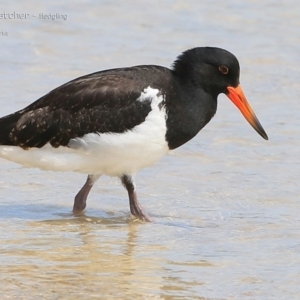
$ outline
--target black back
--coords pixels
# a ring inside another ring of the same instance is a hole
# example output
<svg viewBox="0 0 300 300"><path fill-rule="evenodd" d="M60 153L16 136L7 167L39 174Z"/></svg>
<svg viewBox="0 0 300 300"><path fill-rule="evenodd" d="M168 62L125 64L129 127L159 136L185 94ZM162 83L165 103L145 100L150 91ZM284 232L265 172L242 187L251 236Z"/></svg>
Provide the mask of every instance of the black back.
<svg viewBox="0 0 300 300"><path fill-rule="evenodd" d="M142 102L137 100L146 87L158 88L163 92L163 87L171 77L171 71L165 68L156 66L135 66L137 67L117 69L93 73L73 80L53 90L24 109L0 119L0 145L16 145L24 148L35 147L41 147L49 142L53 147L66 146L71 139L83 136L88 133L121 133L131 129L144 121L151 109L151 99Z"/></svg>

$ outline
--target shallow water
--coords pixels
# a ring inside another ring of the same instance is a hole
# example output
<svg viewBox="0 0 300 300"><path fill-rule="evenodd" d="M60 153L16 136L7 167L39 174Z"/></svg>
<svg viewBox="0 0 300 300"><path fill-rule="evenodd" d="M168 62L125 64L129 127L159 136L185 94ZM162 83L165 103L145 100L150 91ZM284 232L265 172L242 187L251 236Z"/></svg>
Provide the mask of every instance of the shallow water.
<svg viewBox="0 0 300 300"><path fill-rule="evenodd" d="M1 299L293 299L300 299L300 247L299 160L300 135L299 97L300 3L295 0L285 1L284 5L274 1L206 1L120 1L85 1L81 3L53 1L43 5L36 1L27 1L23 4L11 1L3 8L3 12L29 13L27 19L0 19L1 116L22 108L55 87L75 77L102 69L139 64L158 64L169 66L180 52L191 47L207 45L223 47L233 52L239 59L241 66L241 82L249 100L269 136L269 141L262 140L225 96L220 96L217 115L197 137L150 168L141 171L137 179L140 201L154 219L154 223L141 223L130 218L126 192L115 178L102 177L90 193L86 214L75 218L70 213L74 196L85 181L85 176L78 174L45 172L24 168L4 160L0 160L0 225L1 229L0 260ZM42 17L51 13L67 17L67 19L46 20Z"/></svg>

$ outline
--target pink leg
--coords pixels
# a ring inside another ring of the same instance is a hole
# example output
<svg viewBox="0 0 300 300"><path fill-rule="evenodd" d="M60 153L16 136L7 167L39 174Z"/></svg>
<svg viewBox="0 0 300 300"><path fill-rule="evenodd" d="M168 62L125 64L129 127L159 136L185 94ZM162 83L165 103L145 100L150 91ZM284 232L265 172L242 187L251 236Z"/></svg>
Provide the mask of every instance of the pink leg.
<svg viewBox="0 0 300 300"><path fill-rule="evenodd" d="M84 185L75 197L74 202L73 208L73 212L74 214L78 214L83 212L86 206L86 203L87 197L93 185L98 179L101 175L88 175L86 183Z"/></svg>
<svg viewBox="0 0 300 300"><path fill-rule="evenodd" d="M127 190L128 191L130 207L131 214L143 221L152 221L150 217L148 215L142 208L138 200L137 195L135 191L135 186L133 178L129 175L124 175L120 178L122 182L122 183Z"/></svg>

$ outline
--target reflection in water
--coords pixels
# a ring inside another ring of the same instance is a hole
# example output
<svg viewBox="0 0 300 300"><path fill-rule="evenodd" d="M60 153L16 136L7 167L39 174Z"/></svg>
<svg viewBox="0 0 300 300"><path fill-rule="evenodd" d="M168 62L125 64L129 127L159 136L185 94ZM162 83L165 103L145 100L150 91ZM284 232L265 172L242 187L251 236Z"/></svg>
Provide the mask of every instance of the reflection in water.
<svg viewBox="0 0 300 300"><path fill-rule="evenodd" d="M173 299L178 291L187 295L190 287L199 286L199 282L191 282L184 280L179 276L171 275L173 270L164 268L166 261L161 257L161 253L169 250L158 241L150 241L140 244L141 233L148 225L135 220L120 217L98 218L83 215L79 217L41 221L29 221L23 229L17 229L19 235L3 242L8 246L0 249L1 265L1 278L3 292L8 291L15 297L22 295L53 297L63 295L65 299L75 297L101 297L106 300L113 295L122 299L144 299L147 295L153 299ZM204 261L198 264L191 263L189 267L206 267L211 265ZM45 284L54 288L44 290ZM175 262L168 262L172 265L181 265ZM12 294L12 288L16 291ZM169 276L162 275L170 273Z"/></svg>

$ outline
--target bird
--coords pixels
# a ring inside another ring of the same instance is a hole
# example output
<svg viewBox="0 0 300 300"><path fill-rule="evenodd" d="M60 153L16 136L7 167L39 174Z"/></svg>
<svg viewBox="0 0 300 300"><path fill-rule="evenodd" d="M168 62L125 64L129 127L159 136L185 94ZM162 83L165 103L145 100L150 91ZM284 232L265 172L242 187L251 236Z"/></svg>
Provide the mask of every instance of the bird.
<svg viewBox="0 0 300 300"><path fill-rule="evenodd" d="M138 171L155 163L165 155L186 143L198 134L201 129L212 119L216 112L218 95L223 93L231 100L258 134L267 140L267 135L247 100L240 83L240 66L237 57L227 50L215 47L195 47L182 52L175 60L170 68L156 65L141 65L103 70L76 78L54 89L23 109L9 115L0 118L0 157L28 167L60 172L69 171L87 174L86 181L75 197L72 212L75 216L82 213L86 210L87 197L95 182L103 175L119 177L128 194L131 215L143 221L153 220L142 207L138 199L135 178Z"/></svg>

